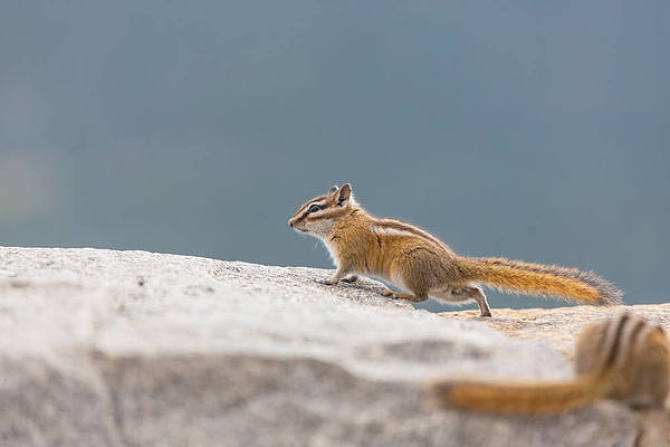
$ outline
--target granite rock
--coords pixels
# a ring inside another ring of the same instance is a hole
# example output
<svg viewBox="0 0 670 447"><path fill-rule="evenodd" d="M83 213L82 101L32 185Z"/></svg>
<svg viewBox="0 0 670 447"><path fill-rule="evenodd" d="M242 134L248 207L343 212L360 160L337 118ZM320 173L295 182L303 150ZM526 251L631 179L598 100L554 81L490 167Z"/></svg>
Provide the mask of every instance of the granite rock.
<svg viewBox="0 0 670 447"><path fill-rule="evenodd" d="M424 385L432 379L472 377L530 379L560 379L571 377L571 366L561 353L537 341L516 339L496 331L474 318L445 318L380 296L381 285L371 281L327 287L315 281L328 275L325 270L296 267L280 267L135 251L0 247L0 446L358 446L634 446L639 434L639 417L616 403L606 402L558 417L543 418L497 417L435 408Z"/></svg>

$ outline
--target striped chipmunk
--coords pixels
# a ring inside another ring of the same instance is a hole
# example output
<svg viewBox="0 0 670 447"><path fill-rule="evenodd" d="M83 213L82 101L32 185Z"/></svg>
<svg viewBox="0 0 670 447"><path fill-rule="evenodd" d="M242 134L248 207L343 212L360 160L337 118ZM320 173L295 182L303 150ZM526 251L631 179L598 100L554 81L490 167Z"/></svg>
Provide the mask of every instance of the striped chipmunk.
<svg viewBox="0 0 670 447"><path fill-rule="evenodd" d="M538 264L499 258L477 258L460 256L439 239L418 227L394 219L376 218L361 207L354 198L350 184L333 186L328 193L311 199L304 203L287 222L293 230L322 239L337 267L334 275L321 283L332 286L341 281L355 282L359 274L383 279L404 291L400 292L385 289L382 295L417 303L432 297L449 303L477 302L482 316L492 316L481 284L513 293L563 298L585 304L611 305L620 303L623 293L610 283L593 273L565 267Z"/></svg>
<svg viewBox="0 0 670 447"><path fill-rule="evenodd" d="M507 415L526 415L557 414L588 405L597 399L611 399L619 401L637 410L664 410L670 383L670 363L669 341L663 329L629 313L623 312L616 317L588 325L577 338L575 357L575 380L550 383L513 382L503 383L476 381L437 381L430 386L439 406L446 408L455 407L476 411Z"/></svg>

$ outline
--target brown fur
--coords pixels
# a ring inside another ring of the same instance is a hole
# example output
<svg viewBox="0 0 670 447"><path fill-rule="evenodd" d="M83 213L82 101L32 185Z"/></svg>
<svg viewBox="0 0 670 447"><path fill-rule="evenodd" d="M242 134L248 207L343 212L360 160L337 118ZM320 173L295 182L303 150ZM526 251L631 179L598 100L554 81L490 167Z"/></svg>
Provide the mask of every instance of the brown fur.
<svg viewBox="0 0 670 447"><path fill-rule="evenodd" d="M471 381L440 381L431 386L441 406L447 407L454 406L466 409L501 414L546 414L559 413L585 406L600 398L608 398L621 401L635 408L663 408L670 385L670 357L667 338L663 330L627 313L623 313L615 318L590 325L579 336L576 348L576 378L571 381L555 383L495 383Z"/></svg>
<svg viewBox="0 0 670 447"><path fill-rule="evenodd" d="M594 378L589 376L580 378L572 382L539 384L502 384L467 382L435 385L434 389L442 401L457 407L486 412L509 415L514 414L551 414L569 410L589 404L603 392L598 387L599 382Z"/></svg>
<svg viewBox="0 0 670 447"><path fill-rule="evenodd" d="M577 269L553 265L538 264L500 258L468 258L464 263L464 269L474 276L481 275L486 276L490 279L482 281L500 289L523 293L527 291L531 294L564 298L575 297L578 301L593 302L597 304L610 305L621 304L623 293L610 283L592 272L585 272ZM545 285L542 290L538 290L538 283ZM513 287L522 282L522 287Z"/></svg>
<svg viewBox="0 0 670 447"><path fill-rule="evenodd" d="M476 301L483 316L491 316L484 292L476 285L480 283L516 293L558 297L588 304L612 304L620 302L622 293L597 275L570 268L529 263L498 258L469 258L459 256L441 240L418 227L393 219L379 219L369 214L353 200L351 188L349 184L333 189L327 194L313 198L301 206L289 221L289 225L298 231L318 237L326 244L337 265L337 270L334 276L324 281L327 285L336 284L350 274L360 274L383 278L409 293L386 291L387 296L419 302L431 296L449 302Z"/></svg>

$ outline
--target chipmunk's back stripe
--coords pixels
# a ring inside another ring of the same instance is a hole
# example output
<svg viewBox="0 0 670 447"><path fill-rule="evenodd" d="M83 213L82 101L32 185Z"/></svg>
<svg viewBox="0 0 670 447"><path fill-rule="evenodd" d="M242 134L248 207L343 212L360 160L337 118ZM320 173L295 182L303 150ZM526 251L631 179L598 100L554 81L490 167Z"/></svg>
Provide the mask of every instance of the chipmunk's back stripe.
<svg viewBox="0 0 670 447"><path fill-rule="evenodd" d="M606 364L610 355L611 341L608 335L610 328L614 326L616 319L610 318L602 323L602 327L596 334L597 339L595 342L595 346L593 355L597 357L593 360L594 369L601 370L605 369Z"/></svg>
<svg viewBox="0 0 670 447"><path fill-rule="evenodd" d="M417 236L413 233L408 231L376 225L372 227L372 231L382 235L395 236L405 236L412 237Z"/></svg>
<svg viewBox="0 0 670 447"><path fill-rule="evenodd" d="M445 244L441 241L427 232L417 227L403 222L391 219L379 219L375 222L375 226L385 230L391 229L406 232L418 237L419 237L440 247L445 247Z"/></svg>
<svg viewBox="0 0 670 447"><path fill-rule="evenodd" d="M608 328L608 341L607 346L609 346L608 355L603 366L606 368L613 366L617 356L621 342L622 335L625 327L631 316L627 313L623 313L622 315L611 323Z"/></svg>
<svg viewBox="0 0 670 447"><path fill-rule="evenodd" d="M643 332L647 332L649 330L649 326L642 318L634 318L634 322L628 325L630 328L626 334L621 349L621 354L617 360L618 366L624 366L624 364L630 360L629 357L636 348L638 340Z"/></svg>

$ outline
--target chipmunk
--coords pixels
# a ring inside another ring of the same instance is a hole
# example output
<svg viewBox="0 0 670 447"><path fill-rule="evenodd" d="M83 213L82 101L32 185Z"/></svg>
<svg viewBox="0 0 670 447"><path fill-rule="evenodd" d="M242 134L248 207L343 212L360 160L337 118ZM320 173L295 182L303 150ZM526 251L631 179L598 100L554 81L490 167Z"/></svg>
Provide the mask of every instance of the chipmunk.
<svg viewBox="0 0 670 447"><path fill-rule="evenodd" d="M576 341L575 380L552 383L498 383L470 381L444 381L435 383L431 386L439 404L444 407L454 406L472 410L503 414L556 414L591 404L594 400L602 398L618 400L635 409L663 409L670 386L670 355L668 338L661 327L650 324L643 319L625 312L616 317L592 324L585 328Z"/></svg>
<svg viewBox="0 0 670 447"><path fill-rule="evenodd" d="M396 292L387 288L382 292L385 296L419 303L431 297L451 303L477 302L481 316L492 316L486 296L479 284L483 284L502 290L523 294L559 297L587 304L610 305L620 303L623 294L610 283L591 272L583 272L573 268L537 264L500 258L473 258L460 256L439 239L418 227L397 220L376 218L364 210L354 199L351 186L345 183L342 187L333 186L327 194L315 197L304 203L288 221L288 225L297 231L319 238L324 242L337 267L334 275L321 283L332 286L341 281L355 282L358 274L384 279L406 292Z"/></svg>

